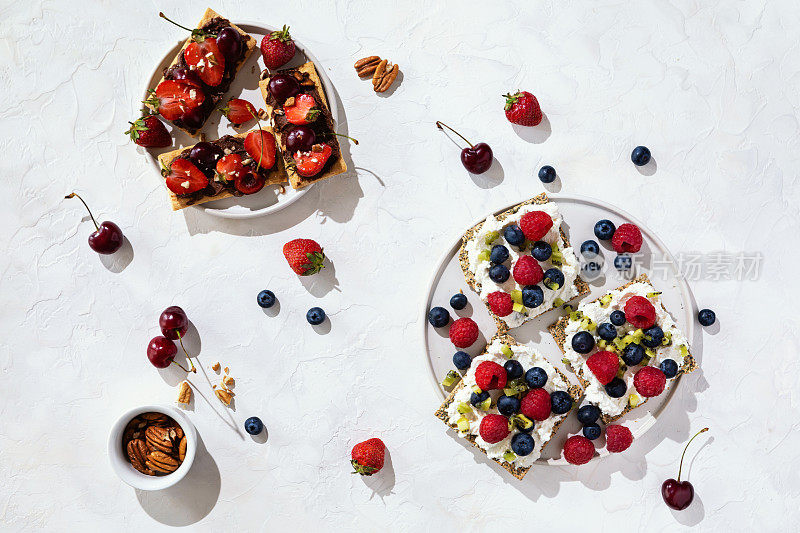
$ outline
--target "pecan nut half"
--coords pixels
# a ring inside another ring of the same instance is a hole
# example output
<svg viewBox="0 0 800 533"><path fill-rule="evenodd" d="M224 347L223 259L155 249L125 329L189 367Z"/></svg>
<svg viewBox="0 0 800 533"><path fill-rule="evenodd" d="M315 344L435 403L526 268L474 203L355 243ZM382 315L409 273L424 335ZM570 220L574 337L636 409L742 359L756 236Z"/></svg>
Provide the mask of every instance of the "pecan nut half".
<svg viewBox="0 0 800 533"><path fill-rule="evenodd" d="M379 84L374 90L378 93L384 92L393 84L397 77L399 72L399 66L395 64L386 72Z"/></svg>
<svg viewBox="0 0 800 533"><path fill-rule="evenodd" d="M365 77L372 76L376 70L382 59L378 56L370 56L362 59L356 62L354 66L359 77Z"/></svg>

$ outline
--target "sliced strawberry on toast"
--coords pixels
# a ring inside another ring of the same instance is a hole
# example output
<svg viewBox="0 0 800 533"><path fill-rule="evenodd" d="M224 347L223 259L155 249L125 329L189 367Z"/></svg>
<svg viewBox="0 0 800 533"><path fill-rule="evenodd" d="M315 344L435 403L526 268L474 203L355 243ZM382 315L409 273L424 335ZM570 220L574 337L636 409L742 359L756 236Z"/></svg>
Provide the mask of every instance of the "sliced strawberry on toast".
<svg viewBox="0 0 800 533"><path fill-rule="evenodd" d="M301 94L297 96L288 98L284 104L284 112L287 120L291 123L297 125L304 125L315 121L319 117L321 112L314 97L310 94Z"/></svg>
<svg viewBox="0 0 800 533"><path fill-rule="evenodd" d="M166 176L166 184L170 191L178 195L183 195L192 193L205 188L208 184L208 178L192 163L189 160L180 158L175 160L169 168L169 172Z"/></svg>
<svg viewBox="0 0 800 533"><path fill-rule="evenodd" d="M218 46L215 38L211 37L199 37L187 46L184 52L184 58L191 69L197 72L203 82L212 87L220 84L222 80L225 68L225 59Z"/></svg>
<svg viewBox="0 0 800 533"><path fill-rule="evenodd" d="M293 156L296 166L297 172L300 176L307 177L311 177L321 172L332 154L332 148L327 144L315 144L309 152L295 152Z"/></svg>
<svg viewBox="0 0 800 533"><path fill-rule="evenodd" d="M268 169L274 166L276 159L276 141L274 136L271 132L260 129L249 132L244 142L244 147L247 152L253 159L258 167Z"/></svg>

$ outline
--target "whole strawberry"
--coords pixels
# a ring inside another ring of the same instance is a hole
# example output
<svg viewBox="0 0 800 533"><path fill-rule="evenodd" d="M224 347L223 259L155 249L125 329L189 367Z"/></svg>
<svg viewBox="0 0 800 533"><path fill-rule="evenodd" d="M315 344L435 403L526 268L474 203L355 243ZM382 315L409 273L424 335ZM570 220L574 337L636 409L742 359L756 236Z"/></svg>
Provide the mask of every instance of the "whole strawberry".
<svg viewBox="0 0 800 533"><path fill-rule="evenodd" d="M322 248L316 241L309 239L295 239L286 243L283 247L283 253L293 271L299 275L305 276L314 274L320 271L324 266L323 262L325 258Z"/></svg>
<svg viewBox="0 0 800 533"><path fill-rule="evenodd" d="M128 122L132 125L129 130L125 132L138 145L145 147L149 147L158 148L170 146L172 142L171 138L163 123L153 115L147 115L138 119L134 122Z"/></svg>
<svg viewBox="0 0 800 533"><path fill-rule="evenodd" d="M351 463L354 469L354 473L369 476L381 470L384 464L385 446L383 442L377 438L371 438L354 446L351 453Z"/></svg>
<svg viewBox="0 0 800 533"><path fill-rule="evenodd" d="M284 25L282 30L272 32L263 38L260 47L265 65L270 69L276 69L287 63L293 58L296 48L289 32L289 27Z"/></svg>
<svg viewBox="0 0 800 533"><path fill-rule="evenodd" d="M507 119L512 123L524 126L537 126L542 120L543 116L538 102L535 96L526 91L518 91L517 93L504 95L506 101L504 109Z"/></svg>
<svg viewBox="0 0 800 533"><path fill-rule="evenodd" d="M237 98L230 99L225 107L220 108L220 112L233 124L237 126L256 118L256 110L252 104L245 100Z"/></svg>

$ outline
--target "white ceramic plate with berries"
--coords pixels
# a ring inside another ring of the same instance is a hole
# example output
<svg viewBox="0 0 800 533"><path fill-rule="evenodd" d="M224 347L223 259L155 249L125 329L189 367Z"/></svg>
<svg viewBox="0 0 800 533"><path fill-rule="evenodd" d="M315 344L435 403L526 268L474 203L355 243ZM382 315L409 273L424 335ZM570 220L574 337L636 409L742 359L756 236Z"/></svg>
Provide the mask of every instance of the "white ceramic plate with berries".
<svg viewBox="0 0 800 533"><path fill-rule="evenodd" d="M587 261L578 253L582 242L590 239L599 242L603 264L600 276L592 281L581 271L593 291L583 299L591 300L623 284L636 275L646 273L657 290L662 292L661 300L691 343L694 338L694 311L689 287L679 274L678 266L662 241L638 220L619 208L601 201L577 195L561 194L547 194L557 204L564 220L564 228L581 264ZM458 349L450 341L448 334L449 326L434 328L428 321L428 311L437 305L449 311L452 320L465 316L471 317L481 329L478 341L465 351L474 357L480 353L497 328L480 298L466 284L458 259L462 235L458 235L435 267L433 276L428 286L421 318L425 356L431 382L439 398L444 399L450 391L440 383L449 370L456 370L451 357ZM594 234L594 224L601 219L609 219L617 226L626 222L635 224L640 228L644 241L633 270L627 276L617 271L613 264L616 254L609 241L600 241ZM579 384L574 375L565 369L561 361L563 354L546 328L567 312L558 307L510 331L511 335L521 343L531 343L575 384ZM632 431L635 440L631 449L635 454L635 441L651 428L674 394L681 381L680 375L663 394L650 400L638 409L634 409L615 423L624 425ZM561 456L562 445L569 436L580 433L581 427L573 410L546 448L538 463L556 465L568 464ZM450 305L450 298L461 290L468 299L467 307L456 311ZM593 459L607 455L604 434L594 442L598 452ZM522 198L515 203L502 206L493 212L497 214L528 198ZM468 227L486 219L486 214ZM575 308L580 299L571 302Z"/></svg>
<svg viewBox="0 0 800 533"><path fill-rule="evenodd" d="M247 219L271 214L286 208L308 192L311 186L296 191L287 184L283 186L266 186L256 194L224 199L193 206L213 216L232 219ZM230 88L218 106L222 107L229 98L241 98L248 101L257 109L264 109L264 102L258 86L259 76L264 67L258 45L247 61L240 69ZM340 110L333 86L322 65L304 44L292 35L297 51L293 59L281 68L292 68L311 60L316 65L335 125L339 123ZM256 121L250 121L239 127L234 127L220 112L215 111L207 121L202 131L206 139L213 140L225 135L246 132L257 127ZM160 168L157 157L161 153L193 145L200 141L165 122L174 140L174 145L161 149L146 150L161 181ZM147 99L147 90L156 86L161 78L163 71L172 61L185 41L181 41L168 51L156 67L147 83L142 99ZM260 43L264 35L280 29L259 23L232 21Z"/></svg>

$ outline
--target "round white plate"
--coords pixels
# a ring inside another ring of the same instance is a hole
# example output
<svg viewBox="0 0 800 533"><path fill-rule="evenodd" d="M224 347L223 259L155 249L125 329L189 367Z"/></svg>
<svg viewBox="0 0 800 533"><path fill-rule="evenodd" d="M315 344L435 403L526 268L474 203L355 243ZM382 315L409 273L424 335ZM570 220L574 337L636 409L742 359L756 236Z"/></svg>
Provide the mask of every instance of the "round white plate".
<svg viewBox="0 0 800 533"><path fill-rule="evenodd" d="M255 194L223 199L192 206L214 216L232 219L242 219L258 217L273 213L289 206L305 194L312 186L297 190L286 185L282 194L279 186L265 186L262 190ZM257 46L246 63L242 66L220 105L230 98L242 98L253 104L257 110L264 108L264 102L258 86L259 76L263 68L259 46L263 36L278 29L268 25L250 22L236 24L243 30L257 40ZM314 62L322 84L334 122L338 124L340 111L332 84L321 64L302 42L293 36L297 51L293 60L282 68L294 67L309 61ZM257 127L255 122L251 121L239 128L234 128L218 111L214 111L202 130L208 140L217 139L224 135L245 132ZM161 179L159 163L157 158L159 154L195 144L200 140L166 123L174 140L174 145L163 149L154 149L148 150L153 166ZM145 89L143 99L147 98L147 90L155 87L163 75L163 71L172 61L182 46L184 41L179 41L162 59L152 74Z"/></svg>
<svg viewBox="0 0 800 533"><path fill-rule="evenodd" d="M641 229L644 241L639 257L652 259L638 261L635 275L646 273L657 290L662 291L662 301L688 339L694 339L694 322L690 292L666 246L642 223L621 209L601 201L580 196L564 194L547 194L558 206L564 221L564 229L580 261L579 247L587 239L597 240L593 232L594 224L601 219L609 219L617 225L627 222L634 223ZM421 319L424 346L431 382L443 400L448 393L439 383L449 370L453 369L452 356L456 349L449 340L447 327L434 329L427 321L428 311L435 306L441 306L450 311L452 317L471 316L479 325L482 336L467 352L474 356L479 354L496 331L496 326L478 295L467 286L457 256L462 241L460 235L438 262L428 288ZM554 309L510 331L511 335L520 342L532 344L574 383L578 384L577 377L565 369L561 361L563 354L546 328L566 313L561 309ZM680 384L680 376L673 381L669 390L618 420L631 430L635 439L642 436L655 422ZM590 300L629 281L613 267L613 261L616 256L608 241L599 241L604 262L602 277L589 282L592 292L584 298ZM545 449L538 463L560 465L568 464L560 457L564 442L569 435L581 432L573 410ZM456 311L449 306L449 298L461 289L470 302L464 310ZM607 455L603 436L595 442L599 453L595 458ZM497 214L520 202L515 202L493 212ZM484 216L474 222L470 227L487 218ZM572 304L575 308L580 300L573 300Z"/></svg>

